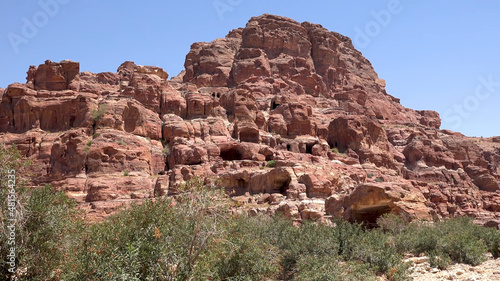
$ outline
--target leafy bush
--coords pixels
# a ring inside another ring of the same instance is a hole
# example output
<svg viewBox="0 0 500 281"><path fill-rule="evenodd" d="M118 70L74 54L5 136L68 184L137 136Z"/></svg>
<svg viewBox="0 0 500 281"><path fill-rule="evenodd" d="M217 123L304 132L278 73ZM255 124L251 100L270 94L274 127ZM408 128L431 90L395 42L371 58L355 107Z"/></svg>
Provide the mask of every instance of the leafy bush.
<svg viewBox="0 0 500 281"><path fill-rule="evenodd" d="M379 229L366 229L360 225L341 220L333 221L334 226L308 221L296 227L290 220L280 217L257 216L253 217L230 215L230 204L221 188L205 184L201 178L194 178L178 187L175 197L163 198L133 206L88 227L73 201L50 186L32 190L19 186L16 232L18 273L16 277L20 280L267 280L374 280L383 273L389 280L408 280L409 265L402 262L402 256L407 253L428 255L432 266L444 268L456 261L475 265L484 261L487 250L497 258L500 252L500 231L474 225L469 218L456 218L431 224L420 222L408 223L396 215L384 215L377 220ZM6 149L0 145L1 202L0 249L2 256L6 256L8 240L6 225L6 172L13 167L22 171L22 157L16 149ZM8 277L7 264L0 260L0 274Z"/></svg>
<svg viewBox="0 0 500 281"><path fill-rule="evenodd" d="M98 108L94 108L91 112L91 117L94 122L98 121L98 120L102 119L102 118L106 112L107 108L107 106L105 105L99 105Z"/></svg>
<svg viewBox="0 0 500 281"><path fill-rule="evenodd" d="M176 203L169 199L162 199L156 202L146 201L140 205L136 205L113 216L102 223L93 225L84 242L80 245L77 256L76 268L65 276L69 280L184 280L188 279L203 280L212 278L215 274L212 267L215 262L213 253L219 252L216 238L225 236L224 219L227 214L225 208L227 201L218 190L203 186L201 180L196 179L187 183L181 188Z"/></svg>
<svg viewBox="0 0 500 281"><path fill-rule="evenodd" d="M464 263L474 265L481 264L486 258L485 254L488 250L493 253L495 250L495 234L489 234L491 230L473 224L469 218L464 217L462 218L455 218L435 223L432 225L426 225L415 223L409 225L408 228L397 237L397 247L399 252L409 251L416 255L424 254L429 255L436 266L444 267L453 262Z"/></svg>
<svg viewBox="0 0 500 281"><path fill-rule="evenodd" d="M57 191L49 185L34 190L24 187L24 177L27 176L25 168L31 163L21 155L14 144L8 149L2 144L0 148L0 220L0 253L2 257L0 261L0 274L5 277L22 276L22 280L47 280L55 277L60 273L66 258L72 254L71 248L74 241L78 241L78 236L82 231L83 221L74 207L76 204L62 193ZM16 183L11 185L15 191L15 208L14 212L15 222L10 221L11 213L6 199L10 190L7 180L12 171L15 171ZM6 262L5 258L11 247L15 248L16 260L16 270L14 274L8 271L10 267ZM15 230L15 244L8 240L10 232L8 227L13 225Z"/></svg>
<svg viewBox="0 0 500 281"><path fill-rule="evenodd" d="M262 224L262 220L267 220L263 217L253 218L240 217L233 220L227 225L228 227L225 238L216 240L218 248L216 252L219 260L213 267L216 271L216 276L222 280L263 280L269 277L277 276L280 269L280 251L276 246L269 242L269 239L260 233L266 232L268 225Z"/></svg>
<svg viewBox="0 0 500 281"><path fill-rule="evenodd" d="M400 234L407 229L408 225L408 224L404 219L399 216L395 214L389 213L383 215L377 219L377 224L380 228L382 230L393 235Z"/></svg>
<svg viewBox="0 0 500 281"><path fill-rule="evenodd" d="M169 147L168 144L165 144L165 145L162 151L164 156L164 157L168 157L169 156L171 152Z"/></svg>
<svg viewBox="0 0 500 281"><path fill-rule="evenodd" d="M495 259L499 258L500 256L500 231L496 229L481 229L479 235L484 242L487 248L487 251L491 253Z"/></svg>
<svg viewBox="0 0 500 281"><path fill-rule="evenodd" d="M16 264L18 270L24 270L23 278L27 280L47 280L59 276L67 260L73 253L72 248L82 232L84 224L74 201L67 198L65 194L57 191L49 185L41 188L30 190L24 187L18 187L17 210L18 214L16 220L16 242L15 246L17 259ZM6 223L1 222L2 233L0 237L2 247L2 256L6 256L3 249L7 249ZM1 265L3 277L8 274L6 264ZM1 212L5 214L4 205Z"/></svg>
<svg viewBox="0 0 500 281"><path fill-rule="evenodd" d="M437 268L441 270L445 270L449 266L453 263L452 262L451 258L447 255L443 253L436 250L433 250L428 253L430 266L433 267Z"/></svg>
<svg viewBox="0 0 500 281"><path fill-rule="evenodd" d="M371 269L370 265L356 262L351 262L339 263L338 259L330 257L323 257L308 255L309 256L300 257L297 266L297 272L293 280L301 281L303 280L332 281L352 281L363 280L368 281L377 280L376 275Z"/></svg>
<svg viewBox="0 0 500 281"><path fill-rule="evenodd" d="M270 160L268 161L267 162L267 167L275 167L276 165L276 161L274 160Z"/></svg>

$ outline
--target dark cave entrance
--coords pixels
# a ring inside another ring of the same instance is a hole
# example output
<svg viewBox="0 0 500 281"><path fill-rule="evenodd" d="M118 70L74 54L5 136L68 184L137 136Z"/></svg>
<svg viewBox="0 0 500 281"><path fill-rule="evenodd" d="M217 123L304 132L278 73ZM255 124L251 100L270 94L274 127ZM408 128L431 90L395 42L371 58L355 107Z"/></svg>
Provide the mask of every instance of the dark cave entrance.
<svg viewBox="0 0 500 281"><path fill-rule="evenodd" d="M351 210L351 216L349 221L362 224L365 227L370 228L374 228L378 227L377 223L377 219L383 215L391 212L391 208L389 207L388 203L384 203L372 206L360 207Z"/></svg>
<svg viewBox="0 0 500 281"><path fill-rule="evenodd" d="M288 180L281 183L282 184L278 183L276 184L279 189L279 193L284 194L282 195L286 195L286 191L289 189L289 185L291 181L291 179L288 179Z"/></svg>
<svg viewBox="0 0 500 281"><path fill-rule="evenodd" d="M338 142L333 140L329 140L328 142L330 150L331 149L333 149L339 152L340 153L345 153L348 149L348 145L342 144L340 146Z"/></svg>
<svg viewBox="0 0 500 281"><path fill-rule="evenodd" d="M314 145L315 144L306 144L306 153L308 154L312 154L312 149Z"/></svg>
<svg viewBox="0 0 500 281"><path fill-rule="evenodd" d="M291 179L290 175L286 172L282 171L278 171L273 174L273 180L271 186L269 186L266 190L267 193L279 193L285 195L286 195L286 192L289 188L290 182L291 184Z"/></svg>
<svg viewBox="0 0 500 281"><path fill-rule="evenodd" d="M229 148L231 149L223 150L221 148L220 157L225 161L235 161L242 160L242 156L240 152L235 148Z"/></svg>
<svg viewBox="0 0 500 281"><path fill-rule="evenodd" d="M69 120L69 126L71 129L74 125L76 118L75 116L71 116Z"/></svg>
<svg viewBox="0 0 500 281"><path fill-rule="evenodd" d="M241 196L245 194L248 188L248 182L243 179L244 178L238 178L235 183L236 185L230 188L229 191L233 196Z"/></svg>
<svg viewBox="0 0 500 281"><path fill-rule="evenodd" d="M272 101L271 104L271 110L275 110L280 104L279 104L274 101Z"/></svg>

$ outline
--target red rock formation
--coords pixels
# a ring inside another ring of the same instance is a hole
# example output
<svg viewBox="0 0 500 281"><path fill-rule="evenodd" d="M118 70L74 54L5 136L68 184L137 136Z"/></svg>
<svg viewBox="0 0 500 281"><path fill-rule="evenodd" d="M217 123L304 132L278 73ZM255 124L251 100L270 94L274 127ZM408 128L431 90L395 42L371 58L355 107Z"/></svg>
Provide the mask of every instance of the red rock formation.
<svg viewBox="0 0 500 281"><path fill-rule="evenodd" d="M48 60L43 64L38 66L38 68L32 65L27 73L27 85L32 87L36 90L42 90L57 91L69 89L71 83L79 73L79 63L66 60L59 63L55 63Z"/></svg>
<svg viewBox="0 0 500 281"><path fill-rule="evenodd" d="M186 57L185 71L170 80L166 71L155 66L141 66L129 61L119 66L116 73L79 72L79 64L71 61L51 62L28 68L26 84L15 83L0 91L0 138L3 144L16 144L22 153L33 160L31 181L33 185L50 183L74 198L96 219L124 205L151 197L175 195L183 182L196 176L218 183L228 191L244 210L249 202L248 213L281 213L294 220L307 219L325 220L330 216L343 217L352 221L371 223L384 212L396 212L410 219L471 215L481 222L500 222L500 137L487 139L471 138L446 130L438 130L441 123L438 112L407 109L385 91L385 81L379 78L369 61L354 48L351 39L312 23L301 23L279 16L264 15L250 19L246 27L231 31L225 38L206 43L194 43Z"/></svg>

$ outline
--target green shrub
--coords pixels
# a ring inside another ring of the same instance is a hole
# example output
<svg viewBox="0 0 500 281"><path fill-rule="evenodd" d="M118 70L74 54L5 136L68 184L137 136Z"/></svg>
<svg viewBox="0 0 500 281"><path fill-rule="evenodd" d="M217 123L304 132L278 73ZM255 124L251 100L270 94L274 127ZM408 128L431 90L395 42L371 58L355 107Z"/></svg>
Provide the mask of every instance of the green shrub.
<svg viewBox="0 0 500 281"><path fill-rule="evenodd" d="M169 147L168 144L165 144L165 145L162 151L164 156L167 157L169 156L171 152Z"/></svg>
<svg viewBox="0 0 500 281"><path fill-rule="evenodd" d="M487 248L488 252L490 252L493 256L496 259L500 257L500 230L496 229L482 229L481 227L479 235L484 242Z"/></svg>
<svg viewBox="0 0 500 281"><path fill-rule="evenodd" d="M450 257L445 253L435 250L428 252L430 266L433 267L443 270L447 269L452 263L452 261Z"/></svg>
<svg viewBox="0 0 500 281"><path fill-rule="evenodd" d="M383 215L377 219L377 224L383 231L393 235L399 234L403 232L407 229L408 225L408 224L404 219L397 215L392 213L388 213Z"/></svg>
<svg viewBox="0 0 500 281"><path fill-rule="evenodd" d="M377 275L371 270L370 265L356 262L347 262L339 263L339 259L328 257L323 257L308 255L299 258L297 265L297 271L293 280L301 281L304 280L331 281L355 281L362 280L366 281L377 280Z"/></svg>
<svg viewBox="0 0 500 281"><path fill-rule="evenodd" d="M275 167L276 165L276 161L274 160L269 160L268 162L267 160L267 165L265 166L270 167Z"/></svg>
<svg viewBox="0 0 500 281"><path fill-rule="evenodd" d="M448 254L451 259L455 262L477 265L486 260L485 253L487 252L487 248L483 240L481 240L479 228L481 232L485 229L472 223L470 218L462 217L463 218L450 219L439 223L437 227L445 233L437 248L441 251Z"/></svg>
<svg viewBox="0 0 500 281"><path fill-rule="evenodd" d="M169 199L162 199L155 202L146 201L139 206L135 205L111 217L102 223L93 225L77 252L78 261L74 270L68 271L64 277L69 280L207 280L218 276L213 268L217 261L217 253L221 252L217 239L226 236L225 223L227 219L227 210L228 202L219 189L204 186L201 180L195 178L179 189L181 193L178 195L176 207L172 207L174 202Z"/></svg>
<svg viewBox="0 0 500 281"><path fill-rule="evenodd" d="M57 277L62 271L66 263L72 258L73 248L83 232L83 218L79 215L80 210L76 209L76 203L72 200L68 199L63 192L58 192L48 184L44 187L31 190L21 186L17 188L18 196L18 214L16 224L16 242L15 246L17 258L16 264L18 269L24 268L27 272L23 274L24 280L50 280ZM2 256L6 256L4 251L7 241L5 225L2 221L1 242ZM7 276L7 267L2 261L1 274ZM4 205L1 213L5 213Z"/></svg>
<svg viewBox="0 0 500 281"><path fill-rule="evenodd" d="M268 225L262 224L262 219L267 220L264 218L253 218L241 217L233 220L228 226L228 230L224 239L217 239L217 244L218 248L214 249L219 257L219 261L212 267L216 270L216 276L222 280L266 280L264 279L278 276L280 268L280 250L274 245L269 243L268 239L261 234Z"/></svg>
<svg viewBox="0 0 500 281"><path fill-rule="evenodd" d="M84 148L85 153L88 153L93 142L93 140L88 140Z"/></svg>
<svg viewBox="0 0 500 281"><path fill-rule="evenodd" d="M408 280L409 264L402 263L402 256L407 253L428 255L432 266L445 268L455 261L476 265L484 261L487 250L497 257L500 251L500 231L474 225L469 218L456 218L430 224L422 222L408 223L396 215L384 215L377 220L378 229L370 229L341 220L335 220L333 226L307 220L297 227L290 220L279 216L271 217L262 215L254 217L230 215L230 203L222 189L204 183L203 179L196 177L179 186L175 196L154 201L145 200L141 205L134 205L98 223L86 226L74 201L49 186L31 190L20 185L17 189L19 200L18 221L16 228L18 268L27 270L19 280L376 280L377 275L384 275L390 280ZM22 171L22 158L18 150L0 147L1 200L0 253L5 257L8 242L6 225L6 172L13 167ZM0 274L8 276L6 263L1 260Z"/></svg>
<svg viewBox="0 0 500 281"><path fill-rule="evenodd" d="M0 254L2 258L0 262L0 273L2 277L14 276L7 270L11 267L6 263L7 252L11 247L15 248L17 271L15 275L20 276L20 270L25 272L21 275L23 280L48 280L56 277L61 270L67 258L71 257L73 241L78 241L82 229L83 221L76 210L74 201L67 198L64 193L58 192L49 185L35 189L25 188L26 167L30 166L30 161L24 158L14 145L7 149L2 143L0 149ZM8 240L10 232L8 228L12 223L7 197L10 193L8 175L15 175L16 183L11 183L16 195L14 202L16 203L14 213L15 244Z"/></svg>
<svg viewBox="0 0 500 281"><path fill-rule="evenodd" d="M91 117L94 122L98 121L98 120L102 119L102 118L106 112L107 108L107 106L105 105L99 105L98 108L96 108L92 109L91 113Z"/></svg>
<svg viewBox="0 0 500 281"><path fill-rule="evenodd" d="M488 230L480 226L473 224L469 218L464 217L450 219L429 225L424 225L416 223L410 224L407 229L400 234L396 239L397 248L400 253L408 251L415 255L426 254L432 256L436 265L444 267L451 262L456 262L474 265L480 264L486 259L485 255L487 251L494 251L495 238L489 239Z"/></svg>
<svg viewBox="0 0 500 281"><path fill-rule="evenodd" d="M441 230L434 225L428 225L421 223L416 222L409 225L405 231L396 236L396 247L399 253L409 252L416 256L428 253L436 249L442 235Z"/></svg>
<svg viewBox="0 0 500 281"><path fill-rule="evenodd" d="M128 170L124 170L123 175L125 176L129 176L129 171Z"/></svg>
<svg viewBox="0 0 500 281"><path fill-rule="evenodd" d="M353 245L349 258L362 261L371 264L377 272L384 273L388 273L392 268L397 267L397 265L401 263L402 259L401 255L397 253L396 248L390 244L389 237L379 230L371 230L363 233Z"/></svg>

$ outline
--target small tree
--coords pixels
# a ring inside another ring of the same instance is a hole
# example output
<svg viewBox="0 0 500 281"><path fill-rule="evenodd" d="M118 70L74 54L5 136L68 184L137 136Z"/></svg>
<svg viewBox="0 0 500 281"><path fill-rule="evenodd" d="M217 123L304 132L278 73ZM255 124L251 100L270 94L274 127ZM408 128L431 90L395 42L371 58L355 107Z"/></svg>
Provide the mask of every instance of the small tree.
<svg viewBox="0 0 500 281"><path fill-rule="evenodd" d="M94 122L96 122L102 118L107 109L107 106L105 105L99 105L98 108L94 108L91 112L91 117Z"/></svg>

